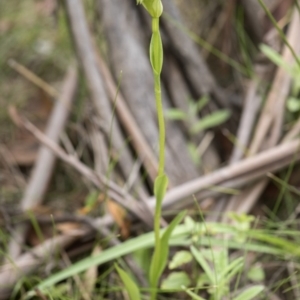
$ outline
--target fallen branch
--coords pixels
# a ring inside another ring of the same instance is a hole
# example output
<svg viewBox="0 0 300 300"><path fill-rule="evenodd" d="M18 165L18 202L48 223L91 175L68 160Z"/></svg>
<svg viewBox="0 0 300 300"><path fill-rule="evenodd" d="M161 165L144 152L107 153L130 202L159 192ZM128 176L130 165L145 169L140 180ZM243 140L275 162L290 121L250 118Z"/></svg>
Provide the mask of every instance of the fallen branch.
<svg viewBox="0 0 300 300"><path fill-rule="evenodd" d="M183 201L186 205L190 204L193 200L187 201L186 198L201 191L210 190L214 187L219 186L219 185L233 188L242 186L263 176L269 172L278 171L292 162L300 159L299 145L299 139L273 148L246 159L238 163L220 169L212 173L181 185L168 191L164 199L163 206L164 209L169 209L173 206ZM152 208L155 206L155 199L151 198L148 205ZM220 193L214 192L215 195Z"/></svg>
<svg viewBox="0 0 300 300"><path fill-rule="evenodd" d="M74 156L66 154L62 148L54 142L48 138L37 128L30 122L26 118L22 118L14 107L10 107L9 112L11 117L16 124L21 127L26 128L30 132L41 142L46 146L59 158L73 167L86 178L91 181L94 185L100 189L107 189L107 195L113 200L133 214L139 219L143 222L148 225L152 224L152 220L148 220L145 216L144 210L139 202L132 197L124 191L117 185L103 176L104 175L96 174L95 172L85 165Z"/></svg>

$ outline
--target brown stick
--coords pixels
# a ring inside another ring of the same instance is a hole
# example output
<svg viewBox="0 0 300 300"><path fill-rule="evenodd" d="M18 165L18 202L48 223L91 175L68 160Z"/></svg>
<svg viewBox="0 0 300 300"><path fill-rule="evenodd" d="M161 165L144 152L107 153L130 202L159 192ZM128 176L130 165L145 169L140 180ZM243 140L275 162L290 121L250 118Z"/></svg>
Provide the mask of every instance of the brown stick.
<svg viewBox="0 0 300 300"><path fill-rule="evenodd" d="M30 132L41 142L49 148L54 154L67 163L73 167L85 177L91 181L94 185L101 189L105 188L108 189L107 193L112 199L132 213L139 219L146 223L148 225L152 224L152 220L147 220L144 214L144 210L139 202L126 193L117 185L103 176L104 175L97 174L92 170L81 162L74 156L69 155L64 152L62 148L51 140L46 137L43 133L30 122L26 119L21 117L17 112L15 108L10 107L10 115L13 120L18 126L26 128Z"/></svg>
<svg viewBox="0 0 300 300"><path fill-rule="evenodd" d="M286 143L252 157L246 159L231 166L225 167L203 177L196 179L174 188L167 192L163 202L163 208L166 209L171 207L183 200L183 199L200 191L206 190L213 186L228 184L230 181L230 188L235 186L234 180L240 186L243 184L249 183L249 180L254 180L262 176L268 172L272 172L282 168L291 162L295 159L295 161L299 159L299 140L297 140L292 142ZM150 207L155 207L155 201L152 197L149 203Z"/></svg>
<svg viewBox="0 0 300 300"><path fill-rule="evenodd" d="M246 159L234 165L222 168L210 174L177 187L167 192L163 204L163 208L165 209L180 202L184 198L201 191L209 189L213 186L230 184L233 188L235 181L239 185L248 183L250 179L254 180L267 173L282 168L292 161L299 159L299 140L285 143L270 150L261 153L257 155ZM81 174L87 178L97 186L101 187L105 186L108 188L109 196L115 201L133 213L139 218L145 221L140 207L134 199L123 191L115 184L102 176L98 176L90 169L79 161L74 157L66 154L59 146L48 139L35 127L28 121L20 118L15 112L11 112L16 123L25 128L35 135L36 138L52 150L60 158L78 170ZM148 202L152 209L155 205L155 200L152 196Z"/></svg>

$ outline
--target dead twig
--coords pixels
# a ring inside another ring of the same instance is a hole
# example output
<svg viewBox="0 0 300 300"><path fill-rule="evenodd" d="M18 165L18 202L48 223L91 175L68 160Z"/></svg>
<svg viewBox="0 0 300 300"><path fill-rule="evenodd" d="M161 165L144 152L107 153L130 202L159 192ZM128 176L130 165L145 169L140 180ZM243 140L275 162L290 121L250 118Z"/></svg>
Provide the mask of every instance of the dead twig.
<svg viewBox="0 0 300 300"><path fill-rule="evenodd" d="M48 94L54 98L58 97L59 96L59 92L54 88L46 82L31 71L24 66L12 59L11 58L8 62L9 66L19 73L25 78L37 86Z"/></svg>
<svg viewBox="0 0 300 300"><path fill-rule="evenodd" d="M147 221L144 214L144 210L141 205L138 201L134 199L117 185L103 176L104 175L97 174L92 170L77 159L76 157L66 154L62 148L54 142L48 138L37 128L30 122L26 119L21 117L17 112L15 108L10 107L10 113L11 117L18 126L26 128L30 132L41 142L46 146L59 158L73 167L86 178L90 180L94 185L101 189L108 189L107 195L112 199L132 213L145 224L149 225L152 223L147 223Z"/></svg>
<svg viewBox="0 0 300 300"><path fill-rule="evenodd" d="M233 188L242 186L250 182L263 176L269 172L276 171L286 166L293 161L297 161L300 157L299 148L299 140L293 141L280 145L237 163L220 169L210 174L188 182L172 189L166 193L163 204L163 209L168 209L179 203L185 199L184 202L187 206L193 199L188 202L186 198L201 191L205 191L209 190L213 187L219 185ZM150 198L149 204L150 208L155 206L155 198ZM214 194L219 194L215 192Z"/></svg>

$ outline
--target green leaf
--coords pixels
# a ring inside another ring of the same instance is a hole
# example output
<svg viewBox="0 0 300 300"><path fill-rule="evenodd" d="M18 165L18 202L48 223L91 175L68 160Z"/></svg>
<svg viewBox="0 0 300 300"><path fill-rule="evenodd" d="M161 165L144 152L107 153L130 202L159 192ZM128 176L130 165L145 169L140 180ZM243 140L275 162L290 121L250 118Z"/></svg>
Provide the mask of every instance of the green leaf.
<svg viewBox="0 0 300 300"><path fill-rule="evenodd" d="M211 268L203 256L202 253L193 246L191 246L191 251L196 260L202 268L208 277L210 281L211 285L215 285L216 283L216 279L215 275L211 269Z"/></svg>
<svg viewBox="0 0 300 300"><path fill-rule="evenodd" d="M222 276L220 275L228 266L228 250L225 246L219 249L208 249L207 252L211 258L210 259L213 264L214 264L215 272L218 276L219 280L221 280ZM204 256L207 258L208 260L208 256Z"/></svg>
<svg viewBox="0 0 300 300"><path fill-rule="evenodd" d="M265 278L265 273L261 265L257 264L253 266L252 266L249 270L247 274L247 278L253 281L254 282L262 282Z"/></svg>
<svg viewBox="0 0 300 300"><path fill-rule="evenodd" d="M150 60L152 67L153 70L156 75L158 75L161 73L163 62L163 50L161 38L159 31L155 31L157 32L153 32L152 35L150 45Z"/></svg>
<svg viewBox="0 0 300 300"><path fill-rule="evenodd" d="M255 298L257 296L264 290L264 286L260 285L257 285L249 288L233 299L234 300L251 300Z"/></svg>
<svg viewBox="0 0 300 300"><path fill-rule="evenodd" d="M235 276L243 267L244 263L244 259L243 257L239 257L233 261L219 274L218 273L219 280L225 283L226 282L230 281L234 275Z"/></svg>
<svg viewBox="0 0 300 300"><path fill-rule="evenodd" d="M169 240L171 236L173 231L176 227L183 219L186 214L186 211L182 211L176 216L168 226L164 232L161 239L161 243L162 249L161 256L162 258L161 263L165 266L167 261L169 250L168 243L169 245Z"/></svg>
<svg viewBox="0 0 300 300"><path fill-rule="evenodd" d="M182 220L187 212L183 211L175 217L169 225L164 232L162 236L159 245L161 246L155 248L150 269L150 276L149 274L151 287L157 286L157 283L167 263L168 256L169 252L169 245L168 245L170 237L173 231L176 227Z"/></svg>
<svg viewBox="0 0 300 300"><path fill-rule="evenodd" d="M62 270L46 278L35 287L43 292L59 282L71 277L84 271L95 265L100 265L109 262L138 250L153 247L154 243L154 233L150 232L128 240L120 244L105 250L96 256L90 256L81 260ZM232 226L215 223L208 223L204 226L200 223L194 221L189 217L185 217L185 224L178 225L173 232L169 244L173 246L180 246L189 247L192 243L196 243L203 247L209 247L213 246L220 247L224 247L224 240L217 238L218 234L222 234L226 233L236 235L236 229ZM264 234L261 230L253 230L249 232L249 238L251 238L251 243L246 243L242 244L234 241L228 241L228 247L231 249L237 249L245 251L250 251L278 256L284 255L287 253L296 257L300 257L299 246L287 239L276 237L277 231L271 230ZM214 236L205 237L206 227L210 233L213 232ZM288 237L293 237L294 232L291 233L287 232ZM163 233L166 229L162 229Z"/></svg>
<svg viewBox="0 0 300 300"><path fill-rule="evenodd" d="M230 111L226 110L219 110L203 118L194 125L192 126L191 131L194 134L209 128L215 127L225 122L229 119L230 115Z"/></svg>
<svg viewBox="0 0 300 300"><path fill-rule="evenodd" d="M165 118L169 119L170 120L185 120L187 118L186 114L182 110L174 108L170 109L169 108L166 112L165 110Z"/></svg>
<svg viewBox="0 0 300 300"><path fill-rule="evenodd" d="M204 96L200 98L197 102L197 113L201 111L207 104L209 101L209 97L206 95L204 95Z"/></svg>
<svg viewBox="0 0 300 300"><path fill-rule="evenodd" d="M194 300L205 300L205 299L199 296L190 290L189 290L184 286L182 286L182 289Z"/></svg>
<svg viewBox="0 0 300 300"><path fill-rule="evenodd" d="M141 2L148 12L152 17L153 18L159 18L161 15L163 11L163 8L161 0L142 0L142 2Z"/></svg>
<svg viewBox="0 0 300 300"><path fill-rule="evenodd" d="M184 286L180 287L190 296L191 296L193 300L205 300L205 299L199 296L190 290L189 290Z"/></svg>
<svg viewBox="0 0 300 300"><path fill-rule="evenodd" d="M154 193L156 200L156 206L160 207L163 199L165 195L168 185L168 177L164 174L157 176L156 180L155 178L154 189Z"/></svg>
<svg viewBox="0 0 300 300"><path fill-rule="evenodd" d="M263 44L259 46L261 50L265 55L267 57L276 65L282 68L288 72L292 77L293 75L293 70L290 65L286 62L284 60L282 56L273 49L270 47L264 44Z"/></svg>
<svg viewBox="0 0 300 300"><path fill-rule="evenodd" d="M131 300L137 300L141 299L139 290L136 284L135 283L125 271L119 267L117 266L119 265L115 264L115 267L121 279L124 284L127 291Z"/></svg>
<svg viewBox="0 0 300 300"><path fill-rule="evenodd" d="M176 252L176 253L172 259L172 260L169 264L169 269L171 269L171 270L179 267L183 265L184 264L191 262L192 258L191 252L183 250Z"/></svg>
<svg viewBox="0 0 300 300"><path fill-rule="evenodd" d="M298 112L300 109L300 99L298 99L294 97L289 97L291 98L288 98L287 102L286 106L287 104L287 108L290 112L294 113L292 112Z"/></svg>
<svg viewBox="0 0 300 300"><path fill-rule="evenodd" d="M188 276L185 272L171 272L166 279L164 279L161 285L161 288L164 289L171 289L176 290L183 285L188 287L189 285L190 287L191 282Z"/></svg>

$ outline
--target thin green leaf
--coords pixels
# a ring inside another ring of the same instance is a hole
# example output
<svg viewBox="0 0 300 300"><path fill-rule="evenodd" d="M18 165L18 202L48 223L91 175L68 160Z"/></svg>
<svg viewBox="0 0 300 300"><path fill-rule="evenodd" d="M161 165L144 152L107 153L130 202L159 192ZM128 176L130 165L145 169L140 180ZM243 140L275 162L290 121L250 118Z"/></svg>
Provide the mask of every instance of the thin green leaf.
<svg viewBox="0 0 300 300"><path fill-rule="evenodd" d="M230 115L230 111L226 110L219 110L203 118L194 125L192 126L191 131L194 135L195 134L206 129L215 127L225 122L229 119Z"/></svg>
<svg viewBox="0 0 300 300"><path fill-rule="evenodd" d="M154 188L154 193L156 200L156 206L160 207L163 199L165 195L168 185L168 177L164 174L159 176L155 179Z"/></svg>
<svg viewBox="0 0 300 300"><path fill-rule="evenodd" d="M207 254L205 255L209 254L209 256L204 256L208 259L214 264L215 273L218 274L218 279L220 275L229 265L228 256L228 250L225 246L223 247L219 249L211 249L211 248L207 250Z"/></svg>
<svg viewBox="0 0 300 300"><path fill-rule="evenodd" d="M154 242L154 233L150 232L122 243L122 244L116 246L103 251L99 255L93 256L88 257L78 262L73 264L69 267L57 273L42 281L37 287L39 290L43 290L52 286L58 282L80 273L86 270L92 266L99 265L113 260L133 252L140 249L144 249L153 246Z"/></svg>
<svg viewBox="0 0 300 300"><path fill-rule="evenodd" d="M224 271L219 274L218 277L220 281L224 281L228 282L231 278L241 270L244 264L244 259L243 257L239 257L230 263L224 270Z"/></svg>
<svg viewBox="0 0 300 300"><path fill-rule="evenodd" d="M188 117L187 116L182 110L174 108L170 109L168 109L165 113L165 118L169 119L170 120L184 120Z"/></svg>
<svg viewBox="0 0 300 300"><path fill-rule="evenodd" d="M251 300L255 298L257 296L264 290L264 286L260 285L257 285L249 288L233 299L234 300Z"/></svg>
<svg viewBox="0 0 300 300"><path fill-rule="evenodd" d="M35 287L40 290L44 290L54 285L59 282L82 272L93 266L98 265L111 261L138 250L153 247L154 243L154 233L150 232L124 242L121 244L105 250L98 255L88 257L71 265L71 266L43 280L40 284ZM228 247L231 249L236 249L274 255L284 255L287 253L300 257L300 252L298 246L286 239L275 237L275 232L271 230L267 234L263 234L260 230L253 230L248 233L250 238L259 240L263 242L252 241L251 243L242 244L235 241L228 241ZM193 243L198 243L203 247L216 246L220 247L224 246L224 240L217 238L211 236L207 237L203 235L205 231L202 223L194 222L190 217L186 217L186 223L176 227L172 234L172 239L169 243L173 246L182 246L189 247ZM206 227L210 228L210 232L214 232L216 235L223 233L236 234L236 230L233 226L215 223L207 223ZM288 231L284 233L290 235L293 233Z"/></svg>
<svg viewBox="0 0 300 300"><path fill-rule="evenodd" d="M209 97L206 95L204 95L204 96L200 98L197 102L197 113L201 111L207 104L209 101Z"/></svg>
<svg viewBox="0 0 300 300"><path fill-rule="evenodd" d="M205 300L205 299L199 296L190 290L189 290L184 286L182 286L182 289L194 300Z"/></svg>
<svg viewBox="0 0 300 300"><path fill-rule="evenodd" d="M284 61L283 57L273 49L270 47L264 44L262 44L261 46L260 44L260 49L273 63L279 67L283 68L285 70L292 76L293 76L293 69L289 65L288 63Z"/></svg>
<svg viewBox="0 0 300 300"><path fill-rule="evenodd" d="M153 256L152 263L150 269L150 283L152 287L157 285L157 283L166 265L168 257L169 249L169 245L168 245L170 237L173 231L176 227L182 220L187 212L183 211L175 217L166 229L162 236L162 237L159 244L160 246L155 248L155 250Z"/></svg>
<svg viewBox="0 0 300 300"><path fill-rule="evenodd" d="M212 285L216 285L216 281L215 276L209 265L203 256L202 253L193 246L191 246L191 251L193 255L206 274L208 277Z"/></svg>
<svg viewBox="0 0 300 300"><path fill-rule="evenodd" d="M280 237L274 236L274 235L269 233L269 234L261 232L256 231L252 231L248 233L250 235L256 239L257 239L264 242L283 250L290 254L299 256L300 254L300 250L297 244L294 243Z"/></svg>
<svg viewBox="0 0 300 300"><path fill-rule="evenodd" d="M162 246L161 253L161 265L165 266L167 262L169 252L169 248L168 246L171 235L174 230L179 224L183 219L186 214L186 211L183 211L177 215L172 221L164 232L161 239L161 248Z"/></svg>
<svg viewBox="0 0 300 300"><path fill-rule="evenodd" d="M117 266L119 265L115 264L115 267L122 281L125 286L126 290L128 293L131 300L139 300L141 299L139 290L136 284L135 283L125 271L119 267Z"/></svg>
<svg viewBox="0 0 300 300"><path fill-rule="evenodd" d="M167 289L172 290L170 289L177 290L178 290L180 286L184 285L185 286L190 286L191 282L188 275L184 272L172 272L164 279L161 285L162 290L163 289Z"/></svg>

